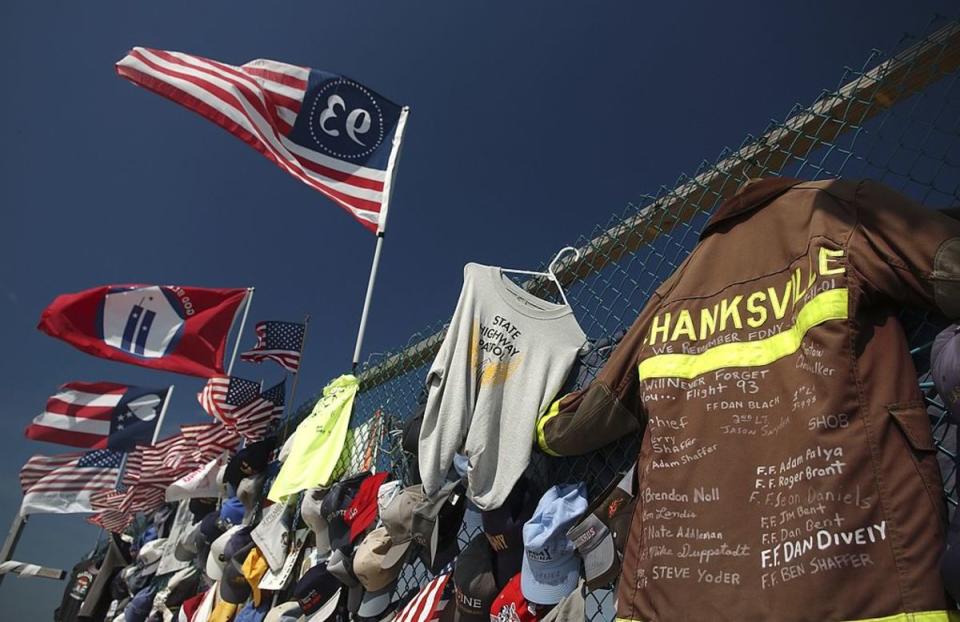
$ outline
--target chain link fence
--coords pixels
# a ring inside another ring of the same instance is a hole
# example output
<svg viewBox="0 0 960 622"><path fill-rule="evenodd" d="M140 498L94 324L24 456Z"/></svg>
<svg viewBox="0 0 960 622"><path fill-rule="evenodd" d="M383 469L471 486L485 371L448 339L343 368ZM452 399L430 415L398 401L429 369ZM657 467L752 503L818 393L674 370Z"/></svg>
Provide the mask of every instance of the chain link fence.
<svg viewBox="0 0 960 622"><path fill-rule="evenodd" d="M810 179L869 177L889 185L931 208L960 207L960 22L940 18L933 21L929 35L919 38L905 36L891 57L874 50L860 69L846 68L837 89L825 91L808 107L796 105L782 121L772 121L759 137L747 136L738 149L725 149L713 163L703 162L693 176L681 176L672 189L664 187L576 241L581 259L563 261L556 271L576 316L594 347L579 363L566 388L571 390L589 384L656 287L675 270L696 244L707 217L749 177L786 176ZM414 413L423 393L427 371L442 341L446 324L438 323L410 337L406 346L392 353L373 355L357 371L362 387L355 401L350 439L339 469L345 475L373 466L409 483L412 458L400 446L402 423ZM573 458L554 458L535 452L528 472L532 480L544 489L555 483L585 481L592 498L634 461L640 438L624 439L590 455ZM941 318L905 313L903 318L930 413L951 511L957 506L956 478L957 429L949 424L927 374L930 342L945 322ZM590 620L613 620L613 591L599 589L588 594L587 613ZM419 561L405 569L397 589L401 595L425 583L431 576ZM524 288L546 299L555 296L555 289L540 278L521 283ZM313 408L317 395L290 415L283 430L291 431ZM460 534L461 546L480 533L476 523L464 526Z"/></svg>

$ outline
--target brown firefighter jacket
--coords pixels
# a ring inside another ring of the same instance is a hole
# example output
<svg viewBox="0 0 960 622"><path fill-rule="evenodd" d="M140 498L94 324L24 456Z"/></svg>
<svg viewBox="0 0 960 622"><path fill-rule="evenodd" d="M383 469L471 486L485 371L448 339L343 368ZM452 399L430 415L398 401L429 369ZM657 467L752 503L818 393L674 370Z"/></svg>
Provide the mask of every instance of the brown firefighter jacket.
<svg viewBox="0 0 960 622"><path fill-rule="evenodd" d="M596 379L586 390L560 398L538 422L538 441L543 451L564 456L589 452L627 434L643 433L637 465L640 485L617 592L617 621L737 620L869 620L930 622L954 619L938 573L945 532L945 511L934 443L898 312L904 306L936 310L952 318L960 317L960 223L922 208L875 182L769 179L753 182L721 206L705 227L698 246L654 295Z"/></svg>

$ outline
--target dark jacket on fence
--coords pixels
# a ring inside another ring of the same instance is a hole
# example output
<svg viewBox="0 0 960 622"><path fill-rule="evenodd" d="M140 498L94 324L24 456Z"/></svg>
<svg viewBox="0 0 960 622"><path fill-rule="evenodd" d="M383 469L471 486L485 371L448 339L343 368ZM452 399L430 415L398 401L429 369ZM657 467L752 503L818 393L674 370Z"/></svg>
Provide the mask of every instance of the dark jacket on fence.
<svg viewBox="0 0 960 622"><path fill-rule="evenodd" d="M559 399L537 425L541 449L560 456L589 452L627 434L643 434L638 462L639 498L626 547L617 597L619 621L730 620L920 620L927 622L953 619L938 572L945 527L945 511L935 445L898 313L905 306L937 311L951 318L960 317L960 223L926 209L874 182L771 179L753 182L721 206L706 225L697 247L655 294L590 387Z"/></svg>

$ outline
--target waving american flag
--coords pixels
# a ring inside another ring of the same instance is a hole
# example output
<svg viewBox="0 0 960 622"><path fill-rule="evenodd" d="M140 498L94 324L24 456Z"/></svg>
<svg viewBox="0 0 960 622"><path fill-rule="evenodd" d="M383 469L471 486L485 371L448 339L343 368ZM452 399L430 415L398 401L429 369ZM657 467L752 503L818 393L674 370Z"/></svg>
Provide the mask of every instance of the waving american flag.
<svg viewBox="0 0 960 622"><path fill-rule="evenodd" d="M277 321L265 321L256 323L255 331L257 338L257 342L252 350L241 353L241 360L249 362L261 362L265 360L273 360L292 373L297 373L300 363L305 333L305 324L300 323Z"/></svg>
<svg viewBox="0 0 960 622"><path fill-rule="evenodd" d="M291 175L330 198L371 231L384 231L391 182L407 110L349 78L297 65L262 59L237 66L178 52L136 47L115 65L119 75L140 86L168 98L197 113L237 136Z"/></svg>

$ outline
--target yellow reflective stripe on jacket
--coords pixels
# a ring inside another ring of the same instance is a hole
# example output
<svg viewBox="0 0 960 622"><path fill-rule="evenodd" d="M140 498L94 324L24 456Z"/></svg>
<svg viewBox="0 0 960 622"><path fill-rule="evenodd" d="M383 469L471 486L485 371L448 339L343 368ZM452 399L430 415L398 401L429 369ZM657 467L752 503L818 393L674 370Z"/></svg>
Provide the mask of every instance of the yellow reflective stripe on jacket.
<svg viewBox="0 0 960 622"><path fill-rule="evenodd" d="M847 622L960 622L960 612L943 610L941 611L932 611L905 613L901 613L879 618L859 618L846 621ZM614 622L645 622L638 619L617 617Z"/></svg>
<svg viewBox="0 0 960 622"><path fill-rule="evenodd" d="M673 353L657 355L642 361L638 367L640 380L663 377L691 379L708 372L727 367L753 367L767 365L798 350L807 331L816 326L831 320L848 319L848 289L838 288L820 293L808 302L797 314L796 322L783 332L764 339L750 342L735 342L718 345L698 354L683 354Z"/></svg>
<svg viewBox="0 0 960 622"><path fill-rule="evenodd" d="M538 419L536 427L537 439L538 444L541 450L551 456L558 457L561 455L551 449L547 443L544 428L547 422L559 414L560 406L560 399L553 401L545 414Z"/></svg>

